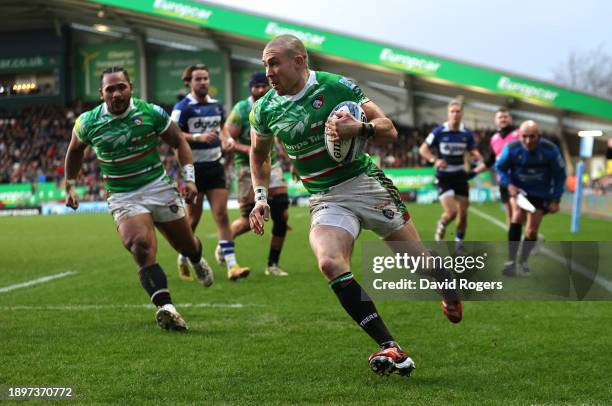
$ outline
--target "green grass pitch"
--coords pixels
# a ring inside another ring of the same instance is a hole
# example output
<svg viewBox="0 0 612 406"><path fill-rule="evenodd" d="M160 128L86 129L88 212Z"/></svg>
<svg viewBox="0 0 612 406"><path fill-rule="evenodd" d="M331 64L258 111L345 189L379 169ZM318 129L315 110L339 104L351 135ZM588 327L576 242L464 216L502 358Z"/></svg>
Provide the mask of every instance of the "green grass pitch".
<svg viewBox="0 0 612 406"><path fill-rule="evenodd" d="M161 331L154 321L154 309L140 285L132 259L121 246L110 215L81 215L0 219L0 288L68 270L77 274L37 285L0 294L0 384L15 386L74 386L79 404L289 404L306 403L335 404L467 404L608 404L612 402L612 302L466 302L463 322L454 326L445 319L437 302L378 302L378 309L395 337L414 358L418 368L409 379L396 376L381 378L367 370L367 357L377 347L347 316L318 271L308 243L308 210L294 207L290 212L291 227L280 263L290 274L287 278L264 277L270 225L264 238L249 234L236 239L238 260L253 269L250 278L234 283L227 282L224 269L215 265L216 283L209 289L177 279L174 251L160 237L158 260L167 273L174 301L191 328L187 334ZM548 240L611 240L610 222L584 218L579 235L569 234L569 215L546 216L541 231ZM504 241L507 232L470 212L467 239ZM430 240L440 209L438 205L408 206L422 238ZM212 262L215 236L210 213L205 213L198 234L204 242L206 257ZM476 209L503 220L499 204L475 205ZM360 242L356 243L353 267L358 270ZM359 241L376 238L366 231Z"/></svg>

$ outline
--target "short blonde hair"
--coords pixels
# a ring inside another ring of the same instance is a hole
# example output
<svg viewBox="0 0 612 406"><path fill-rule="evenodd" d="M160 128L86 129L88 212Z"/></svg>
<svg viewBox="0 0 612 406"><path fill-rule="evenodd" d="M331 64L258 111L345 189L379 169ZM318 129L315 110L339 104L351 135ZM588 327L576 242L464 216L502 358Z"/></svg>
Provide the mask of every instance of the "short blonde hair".
<svg viewBox="0 0 612 406"><path fill-rule="evenodd" d="M273 46L277 46L281 48L287 56L292 57L300 55L304 58L307 67L308 65L308 54L306 49L304 45L300 39L294 35L284 34L285 35L280 35L271 40L266 46L266 48Z"/></svg>
<svg viewBox="0 0 612 406"><path fill-rule="evenodd" d="M447 107L451 107L451 106L455 105L459 106L463 111L464 105L462 99L458 98L454 98L456 99L452 99L448 104Z"/></svg>

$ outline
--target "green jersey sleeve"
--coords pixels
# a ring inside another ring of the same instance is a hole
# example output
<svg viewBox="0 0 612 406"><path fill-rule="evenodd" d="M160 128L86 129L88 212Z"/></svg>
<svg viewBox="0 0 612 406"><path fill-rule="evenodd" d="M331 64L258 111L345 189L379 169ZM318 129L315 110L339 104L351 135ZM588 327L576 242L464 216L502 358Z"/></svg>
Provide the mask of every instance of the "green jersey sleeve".
<svg viewBox="0 0 612 406"><path fill-rule="evenodd" d="M227 123L234 125L234 126L242 128L242 120L243 118L241 114L240 109L238 104L236 104L232 110L229 116L228 115Z"/></svg>
<svg viewBox="0 0 612 406"><path fill-rule="evenodd" d="M87 127L86 123L87 117L87 113L82 113L76 120L73 129L73 133L78 137L80 141L86 144L90 145L91 143L87 135Z"/></svg>
<svg viewBox="0 0 612 406"><path fill-rule="evenodd" d="M360 105L370 100L363 92L359 86L351 80L341 76L338 81L342 85L338 87L346 94L347 100L353 101Z"/></svg>
<svg viewBox="0 0 612 406"><path fill-rule="evenodd" d="M167 113L163 108L159 106L154 104L150 104L151 109L151 113L153 117L154 129L158 134L162 134L167 130L171 123L170 117Z"/></svg>
<svg viewBox="0 0 612 406"><path fill-rule="evenodd" d="M267 125L265 118L264 110L261 101L265 99L265 97L261 97L254 105L249 115L249 121L252 128L263 138L270 138L273 134L269 127Z"/></svg>

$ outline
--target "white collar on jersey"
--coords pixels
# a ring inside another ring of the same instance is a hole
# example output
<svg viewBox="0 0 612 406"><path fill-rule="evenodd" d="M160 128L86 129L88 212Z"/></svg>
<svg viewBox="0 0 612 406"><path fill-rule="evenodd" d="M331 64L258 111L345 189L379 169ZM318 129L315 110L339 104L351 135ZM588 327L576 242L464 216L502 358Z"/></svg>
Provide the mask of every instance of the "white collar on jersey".
<svg viewBox="0 0 612 406"><path fill-rule="evenodd" d="M129 107L122 113L118 115L115 115L109 112L107 108L106 102L103 103L102 112L102 116L107 115L112 117L113 118L123 118L127 116L131 110L135 108L134 103L132 98L130 98L130 100Z"/></svg>
<svg viewBox="0 0 612 406"><path fill-rule="evenodd" d="M200 102L190 93L185 97L189 100L189 104L199 104ZM217 100L212 98L208 95L206 95L206 99L205 103L212 103L217 102Z"/></svg>
<svg viewBox="0 0 612 406"><path fill-rule="evenodd" d="M449 123L447 122L446 121L443 125L443 130L446 132L451 131L449 127ZM459 130L457 131L462 132L466 132L465 127L463 123L460 123Z"/></svg>
<svg viewBox="0 0 612 406"><path fill-rule="evenodd" d="M297 94L293 95L289 95L281 96L287 99L289 101L296 101L302 98L308 89L312 86L318 83L316 79L316 75L315 71L309 70L309 76L305 85Z"/></svg>

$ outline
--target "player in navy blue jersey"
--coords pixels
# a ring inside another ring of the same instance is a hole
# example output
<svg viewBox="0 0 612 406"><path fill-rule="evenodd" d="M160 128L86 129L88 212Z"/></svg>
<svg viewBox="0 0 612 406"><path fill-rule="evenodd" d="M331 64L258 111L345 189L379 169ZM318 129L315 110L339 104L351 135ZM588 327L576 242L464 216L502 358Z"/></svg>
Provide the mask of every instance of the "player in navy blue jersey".
<svg viewBox="0 0 612 406"><path fill-rule="evenodd" d="M182 78L186 86L190 89L190 93L181 101L174 106L171 117L178 125L191 148L194 162L198 196L196 202L186 206L190 223L194 233L201 217L204 194L209 201L213 217L217 225L217 232L219 243L216 252L217 262L226 262L228 273L228 279L233 280L247 276L250 272L249 268L240 267L236 260L227 211L228 191L226 185L225 170L223 165L220 161L222 156L222 142L227 150L231 150L234 144L234 140L227 138L221 139L222 130L225 120L225 112L221 103L209 96L210 77L208 67L203 64L189 65L183 72ZM183 279L192 280L185 258L179 255L178 260L179 276Z"/></svg>
<svg viewBox="0 0 612 406"><path fill-rule="evenodd" d="M467 215L469 203L468 173L466 171L465 154L469 154L481 164L482 158L476 147L473 133L462 124L463 111L463 103L458 100L452 100L448 105L448 121L432 130L421 146L419 152L426 160L434 165L436 169L436 184L443 212L437 225L435 235L435 241L443 241L447 225L457 217L457 225L455 239L458 243L459 250L465 236L467 225ZM432 148L438 149L438 158L433 154Z"/></svg>
<svg viewBox="0 0 612 406"><path fill-rule="evenodd" d="M500 179L500 185L507 187L510 197L510 203L512 207L512 216L508 234L509 246L509 258L504 267L503 274L507 276L516 276L516 261L522 229L522 216L526 213L526 227L520 261L520 269L523 274L528 274L527 259L537 239L538 231L543 215L547 213L554 213L558 211L566 177L565 164L557 146L551 142L542 138L537 124L530 120L522 123L520 130L520 141L515 141L506 145L498 159L495 166Z"/></svg>

